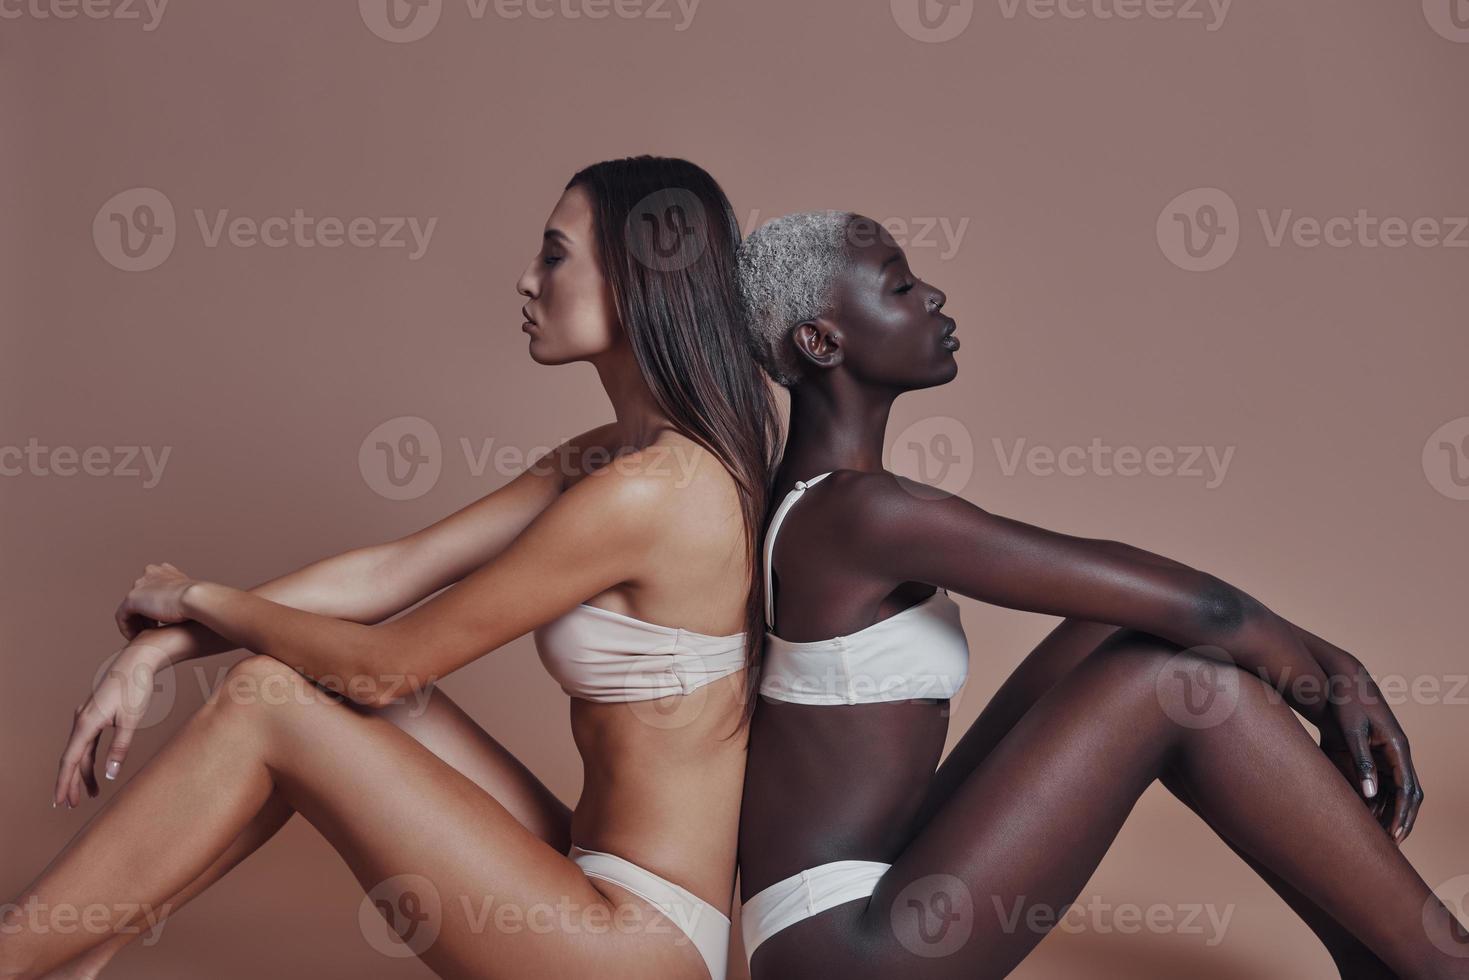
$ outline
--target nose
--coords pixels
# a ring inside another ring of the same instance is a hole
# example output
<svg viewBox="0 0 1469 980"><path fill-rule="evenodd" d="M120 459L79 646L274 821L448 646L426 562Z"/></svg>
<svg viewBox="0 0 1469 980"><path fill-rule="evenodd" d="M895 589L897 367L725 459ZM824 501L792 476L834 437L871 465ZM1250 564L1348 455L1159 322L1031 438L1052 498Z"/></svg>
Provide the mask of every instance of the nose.
<svg viewBox="0 0 1469 980"><path fill-rule="evenodd" d="M537 264L533 258L516 283L516 292L534 300L538 290L538 280L536 274Z"/></svg>
<svg viewBox="0 0 1469 980"><path fill-rule="evenodd" d="M945 305L947 297L944 292L936 287L934 287L928 299L928 304L931 312L937 312Z"/></svg>

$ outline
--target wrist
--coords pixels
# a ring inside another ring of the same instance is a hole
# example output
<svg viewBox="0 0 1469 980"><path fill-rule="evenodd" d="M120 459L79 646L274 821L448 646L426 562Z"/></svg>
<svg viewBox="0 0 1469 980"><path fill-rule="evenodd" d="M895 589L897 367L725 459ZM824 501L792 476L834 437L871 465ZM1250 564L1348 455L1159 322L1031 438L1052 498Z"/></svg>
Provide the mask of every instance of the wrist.
<svg viewBox="0 0 1469 980"><path fill-rule="evenodd" d="M156 668L166 667L189 657L194 638L178 624L145 629L136 634L127 645L128 654L135 660L142 660Z"/></svg>
<svg viewBox="0 0 1469 980"><path fill-rule="evenodd" d="M154 673L170 667L180 659L168 645L154 641L146 641L135 638L124 650L118 659L119 663L142 665Z"/></svg>
<svg viewBox="0 0 1469 980"><path fill-rule="evenodd" d="M178 601L180 610L184 619L189 620L200 620L200 613L208 601L211 583L199 580L191 580L180 593Z"/></svg>

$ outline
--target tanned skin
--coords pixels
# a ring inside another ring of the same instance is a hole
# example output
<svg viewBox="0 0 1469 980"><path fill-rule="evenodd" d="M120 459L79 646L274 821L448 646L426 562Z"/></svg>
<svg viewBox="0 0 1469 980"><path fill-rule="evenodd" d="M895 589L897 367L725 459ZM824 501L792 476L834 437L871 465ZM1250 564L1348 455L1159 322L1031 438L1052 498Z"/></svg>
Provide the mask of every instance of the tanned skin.
<svg viewBox="0 0 1469 980"><path fill-rule="evenodd" d="M415 874L433 881L442 904L433 943L415 953L441 977L600 977L704 980L709 974L695 947L651 905L617 884L587 877L565 854L569 842L619 855L683 886L727 915L732 898L736 824L745 755L742 670L704 687L698 712L678 727L649 724L650 713L672 711L678 696L635 704L572 700L571 725L587 779L573 811L436 687L421 715L411 694L584 602L648 621L720 636L741 632L749 571L735 481L717 457L672 427L643 382L600 269L590 199L573 186L549 217L540 249L522 276L531 356L539 363L593 362L617 420L575 438L495 492L408 538L328 559L248 591L191 578L167 562L148 566L117 612L119 626L132 640L100 688L80 707L59 771L52 801L76 806L99 790L93 764L103 730L116 729L108 760L122 762L158 670L188 658L245 646L254 653L233 666L216 692L15 900L107 908L107 931L13 929L0 933L0 977L92 976L124 942L122 903L172 912L235 866L299 812L341 856L367 892L396 875ZM572 908L571 929L503 929L476 919L490 898L499 906ZM365 688L326 691L308 678L366 678ZM138 630L151 622L188 624Z"/></svg>
<svg viewBox="0 0 1469 980"><path fill-rule="evenodd" d="M918 603L940 587L975 600L1064 618L1013 673L936 772L950 723L947 700L814 707L762 698L753 717L741 828L742 898L805 869L841 859L892 863L874 894L811 917L763 942L752 958L754 980L1004 978L1046 934L1013 910L1063 913L1092 874L1142 792L1160 780L1256 869L1317 932L1345 977L1467 977L1469 947L1444 951L1462 933L1396 846L1410 831L1423 796L1403 732L1360 662L1213 575L1125 544L1062 534L992 514L969 501L884 471L881 450L892 401L903 392L947 383L958 371L943 292L914 275L897 243L870 218L857 218L830 314L799 324L793 334L806 376L791 391L791 432L771 502L774 508L798 480L834 472L804 493L786 516L774 545L775 635L798 643L852 633ZM1184 697L1221 682L1238 697L1232 713L1209 728L1176 723ZM963 905L972 935L935 956L944 918ZM1318 746L1292 708L1322 730Z"/></svg>

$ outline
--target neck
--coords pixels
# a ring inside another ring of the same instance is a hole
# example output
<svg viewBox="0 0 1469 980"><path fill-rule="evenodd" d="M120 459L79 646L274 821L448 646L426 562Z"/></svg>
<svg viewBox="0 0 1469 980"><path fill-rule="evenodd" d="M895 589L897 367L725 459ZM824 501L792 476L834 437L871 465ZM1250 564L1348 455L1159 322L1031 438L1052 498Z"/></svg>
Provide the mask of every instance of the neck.
<svg viewBox="0 0 1469 980"><path fill-rule="evenodd" d="M809 381L791 390L790 422L781 474L786 479L804 479L826 471L844 469L872 472L882 472L884 435L894 400L900 392L895 390L862 388L838 377L833 384L821 386Z"/></svg>
<svg viewBox="0 0 1469 980"><path fill-rule="evenodd" d="M642 375L632 351L624 338L620 338L614 347L592 360L614 412L618 445L630 451L641 450L651 444L662 431L674 427L666 413L659 407Z"/></svg>

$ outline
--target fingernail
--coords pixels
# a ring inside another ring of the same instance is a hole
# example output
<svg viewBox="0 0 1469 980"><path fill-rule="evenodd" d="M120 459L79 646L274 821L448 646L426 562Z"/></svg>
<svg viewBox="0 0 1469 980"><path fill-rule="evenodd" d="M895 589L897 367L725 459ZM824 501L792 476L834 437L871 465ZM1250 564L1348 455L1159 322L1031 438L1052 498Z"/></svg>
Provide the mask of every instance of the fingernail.
<svg viewBox="0 0 1469 980"><path fill-rule="evenodd" d="M52 805L51 803L52 808L56 808L57 804L53 799Z"/></svg>
<svg viewBox="0 0 1469 980"><path fill-rule="evenodd" d="M1363 778L1362 785L1364 793L1368 798L1375 796L1376 792L1375 782L1371 777Z"/></svg>
<svg viewBox="0 0 1469 980"><path fill-rule="evenodd" d="M110 780L115 779L120 767L120 762L117 760L109 760L106 766L105 777Z"/></svg>

